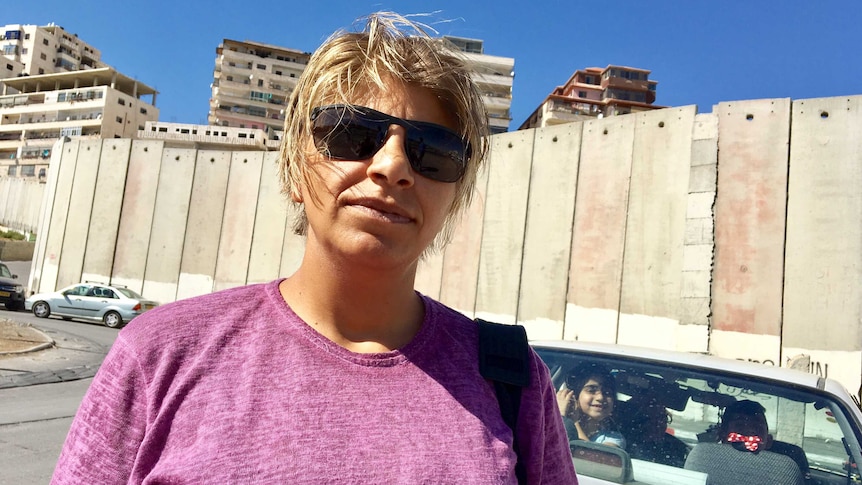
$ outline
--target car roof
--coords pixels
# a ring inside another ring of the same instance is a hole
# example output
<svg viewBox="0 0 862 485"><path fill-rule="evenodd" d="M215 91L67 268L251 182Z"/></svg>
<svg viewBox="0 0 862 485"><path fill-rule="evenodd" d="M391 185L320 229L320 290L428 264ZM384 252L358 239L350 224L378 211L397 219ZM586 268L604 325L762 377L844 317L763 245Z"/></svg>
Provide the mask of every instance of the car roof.
<svg viewBox="0 0 862 485"><path fill-rule="evenodd" d="M570 350L582 354L589 354L620 358L627 360L636 360L676 365L714 372L719 371L744 376L755 376L766 379L814 389L826 390L832 392L846 393L842 386L835 381L797 370L720 357L702 353L675 351L616 344L555 340L539 340L529 342L534 347L562 350Z"/></svg>

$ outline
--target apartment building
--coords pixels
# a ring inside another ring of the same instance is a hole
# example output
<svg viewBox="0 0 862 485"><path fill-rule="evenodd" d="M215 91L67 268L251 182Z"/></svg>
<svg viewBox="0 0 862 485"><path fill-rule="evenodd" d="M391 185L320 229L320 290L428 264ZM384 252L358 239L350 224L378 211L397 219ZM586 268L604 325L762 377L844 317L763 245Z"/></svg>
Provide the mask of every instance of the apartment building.
<svg viewBox="0 0 862 485"><path fill-rule="evenodd" d="M99 50L53 23L46 26L11 24L0 27L0 50L3 56L0 61L4 61L0 69L0 79L17 77L24 75L38 75L108 67L101 60L101 54Z"/></svg>
<svg viewBox="0 0 862 485"><path fill-rule="evenodd" d="M311 53L256 42L225 39L217 48L208 121L210 125L225 127L261 129L272 139L280 139L283 128L285 105L295 87L302 72L310 59Z"/></svg>
<svg viewBox="0 0 862 485"><path fill-rule="evenodd" d="M224 39L217 49L208 120L209 125L265 130L272 140L280 140L284 118L284 107L310 58L311 53L255 42ZM507 132L511 119L510 109L512 94L514 59L484 54L482 40L444 36L455 46L464 53L464 57L483 96L488 113L492 133Z"/></svg>
<svg viewBox="0 0 862 485"><path fill-rule="evenodd" d="M166 146L187 147L194 147L198 149L264 150L278 150L280 146L280 140L271 138L267 132L258 128L244 128L208 125L161 122L146 122L143 130L138 132L137 139L148 139L163 140Z"/></svg>
<svg viewBox="0 0 862 485"><path fill-rule="evenodd" d="M588 68L576 71L563 86L558 86L522 124L519 129L536 128L571 122L663 108L664 106L655 105L657 81L649 80L650 70L621 66L610 65L605 68Z"/></svg>
<svg viewBox="0 0 862 485"><path fill-rule="evenodd" d="M514 58L496 56L485 54L482 40L450 36L443 36L462 52L473 79L481 92L488 115L489 126L492 134L508 131L511 120L511 112L512 92L514 76Z"/></svg>
<svg viewBox="0 0 862 485"><path fill-rule="evenodd" d="M144 130L147 121L157 121L159 112L155 105L157 92L154 88L126 76L109 67L0 79L0 173L9 176L37 177L44 181L54 143L61 137L80 138L135 138L139 130Z"/></svg>

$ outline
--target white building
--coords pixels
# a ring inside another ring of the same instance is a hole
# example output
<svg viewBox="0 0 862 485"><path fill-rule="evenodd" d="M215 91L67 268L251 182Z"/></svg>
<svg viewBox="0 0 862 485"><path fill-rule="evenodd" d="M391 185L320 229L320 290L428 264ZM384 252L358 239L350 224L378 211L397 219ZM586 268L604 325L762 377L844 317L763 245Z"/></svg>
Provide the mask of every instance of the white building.
<svg viewBox="0 0 862 485"><path fill-rule="evenodd" d="M489 118L489 127L492 134L508 131L511 120L511 112L512 92L514 76L514 58L495 56L484 54L482 40L448 36L443 36L463 52L474 81L478 86L481 92Z"/></svg>
<svg viewBox="0 0 862 485"><path fill-rule="evenodd" d="M5 61L0 67L0 78L11 78L23 75L38 75L108 67L100 60L101 56L100 51L79 39L76 34L70 34L61 27L53 24L43 26L16 24L10 24L0 27L0 51L4 57L0 61Z"/></svg>
<svg viewBox="0 0 862 485"><path fill-rule="evenodd" d="M136 138L139 130L144 130L147 121L157 121L159 112L155 105L157 90L108 67L78 71L0 79L0 174L11 176L37 177L44 180L53 144L61 137L80 138Z"/></svg>

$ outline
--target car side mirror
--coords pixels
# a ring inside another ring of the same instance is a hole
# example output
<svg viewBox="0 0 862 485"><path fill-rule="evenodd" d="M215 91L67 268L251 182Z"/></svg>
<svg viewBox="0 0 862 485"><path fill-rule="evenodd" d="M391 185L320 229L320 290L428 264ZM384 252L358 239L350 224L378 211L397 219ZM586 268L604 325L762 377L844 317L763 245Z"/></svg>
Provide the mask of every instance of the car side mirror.
<svg viewBox="0 0 862 485"><path fill-rule="evenodd" d="M18 278L18 274L12 274L12 279L16 279Z"/></svg>
<svg viewBox="0 0 862 485"><path fill-rule="evenodd" d="M608 481L614 483L624 484L633 481L632 463L628 453L618 447L581 440L571 440L570 447L573 463L578 474Z"/></svg>

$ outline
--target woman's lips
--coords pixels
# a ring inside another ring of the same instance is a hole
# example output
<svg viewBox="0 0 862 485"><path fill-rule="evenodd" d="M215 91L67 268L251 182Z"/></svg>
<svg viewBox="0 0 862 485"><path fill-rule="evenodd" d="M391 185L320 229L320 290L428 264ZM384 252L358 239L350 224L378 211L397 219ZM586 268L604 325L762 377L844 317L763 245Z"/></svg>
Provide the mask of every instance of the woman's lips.
<svg viewBox="0 0 862 485"><path fill-rule="evenodd" d="M366 214L379 219L394 223L404 224L412 221L412 219L398 210L398 208L387 204L376 203L368 201L359 201L349 204L349 207L359 210Z"/></svg>

